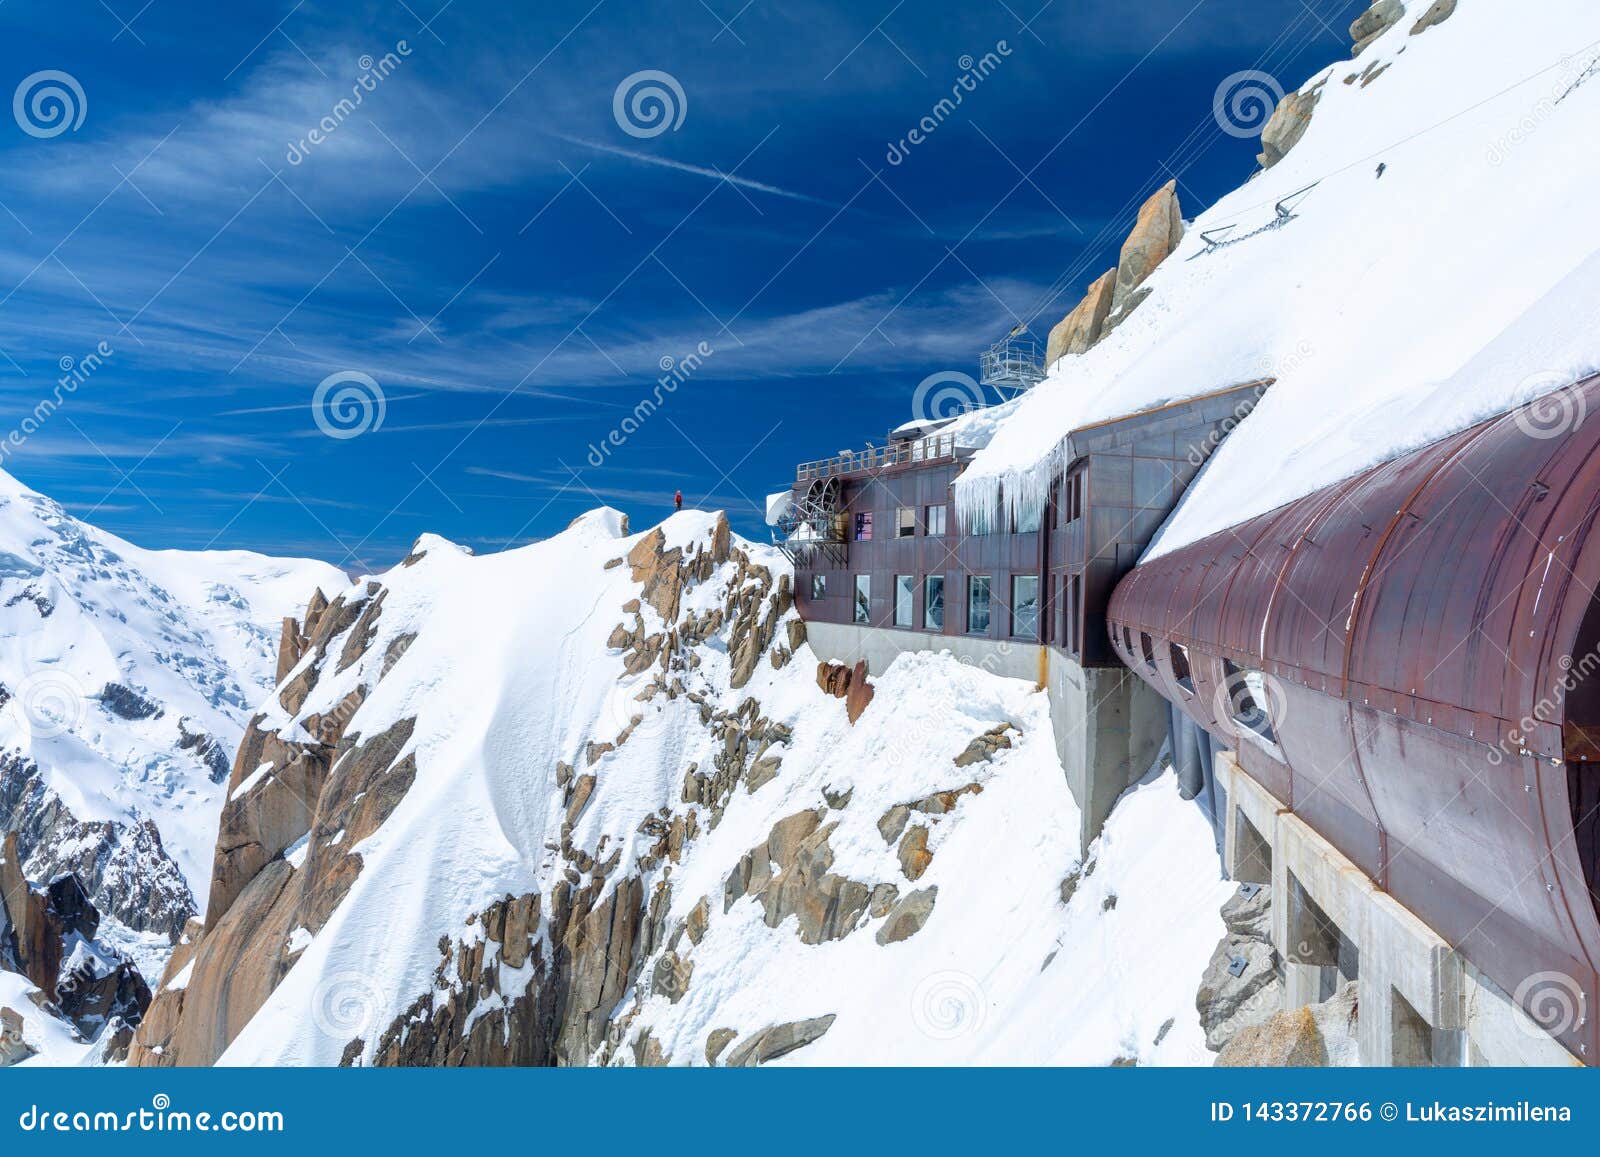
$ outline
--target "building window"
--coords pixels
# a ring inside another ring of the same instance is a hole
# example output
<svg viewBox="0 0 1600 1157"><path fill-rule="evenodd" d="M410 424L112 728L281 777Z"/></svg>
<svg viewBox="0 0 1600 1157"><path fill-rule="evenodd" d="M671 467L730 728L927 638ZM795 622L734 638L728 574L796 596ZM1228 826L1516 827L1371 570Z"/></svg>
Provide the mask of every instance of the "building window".
<svg viewBox="0 0 1600 1157"><path fill-rule="evenodd" d="M860 541L868 541L872 539L872 530L873 516L871 512L856 513L855 520L855 540Z"/></svg>
<svg viewBox="0 0 1600 1157"><path fill-rule="evenodd" d="M916 529L916 513L914 507L897 507L896 538L914 537Z"/></svg>
<svg viewBox="0 0 1600 1157"><path fill-rule="evenodd" d="M1012 519L1012 533L1028 533L1038 531L1041 525L1042 517L1042 505L1015 512Z"/></svg>
<svg viewBox="0 0 1600 1157"><path fill-rule="evenodd" d="M943 575L929 575L925 582L924 629L936 631L944 631L944 588L945 580Z"/></svg>
<svg viewBox="0 0 1600 1157"><path fill-rule="evenodd" d="M946 533L947 507L941 503L940 505L928 505L924 507L924 526L926 536L941 537Z"/></svg>
<svg viewBox="0 0 1600 1157"><path fill-rule="evenodd" d="M991 603L991 578L987 576L970 576L969 582L968 619L967 627L970 634L987 634L990 627Z"/></svg>
<svg viewBox="0 0 1600 1157"><path fill-rule="evenodd" d="M1013 576L1012 583L1011 622L1011 634L1016 637L1037 639L1039 628L1039 576Z"/></svg>
<svg viewBox="0 0 1600 1157"><path fill-rule="evenodd" d="M1195 692L1187 649L1181 644L1175 642L1170 644L1170 657L1175 678L1180 687L1191 695Z"/></svg>
<svg viewBox="0 0 1600 1157"><path fill-rule="evenodd" d="M813 574L811 577L811 599L814 601L823 599L826 595L826 575L822 574Z"/></svg>
<svg viewBox="0 0 1600 1157"><path fill-rule="evenodd" d="M1065 612L1066 618L1065 636L1067 649L1072 653L1079 654L1082 648L1081 630L1082 610L1082 575L1073 574L1067 582L1067 595Z"/></svg>
<svg viewBox="0 0 1600 1157"><path fill-rule="evenodd" d="M1230 661L1223 660L1223 671L1229 711L1233 722L1237 725L1241 734L1262 740L1276 749L1277 740L1270 716L1271 700L1266 676L1262 672L1238 667Z"/></svg>
<svg viewBox="0 0 1600 1157"><path fill-rule="evenodd" d="M866 574L855 575L854 588L854 622L860 624L870 624L871 619L870 610L870 598L871 576Z"/></svg>
<svg viewBox="0 0 1600 1157"><path fill-rule="evenodd" d="M914 624L913 611L915 584L914 575L895 575L895 584L894 623L896 627L911 628Z"/></svg>
<svg viewBox="0 0 1600 1157"><path fill-rule="evenodd" d="M1142 656L1147 667L1152 673L1157 670L1152 639L1148 633L1141 632L1139 637Z"/></svg>
<svg viewBox="0 0 1600 1157"><path fill-rule="evenodd" d="M1082 516L1085 475L1083 471L1079 470L1067 476L1064 482L1062 504L1062 520L1064 524L1074 522Z"/></svg>

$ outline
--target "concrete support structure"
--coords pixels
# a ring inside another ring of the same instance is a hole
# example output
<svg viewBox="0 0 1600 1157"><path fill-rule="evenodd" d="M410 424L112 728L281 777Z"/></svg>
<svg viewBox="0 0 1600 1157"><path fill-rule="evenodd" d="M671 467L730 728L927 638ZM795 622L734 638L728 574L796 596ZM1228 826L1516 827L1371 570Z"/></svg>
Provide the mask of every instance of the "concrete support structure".
<svg viewBox="0 0 1600 1157"><path fill-rule="evenodd" d="M1066 774L1067 786L1080 809L1079 851L1083 853L1098 834L1120 795L1149 771L1157 759L1168 729L1168 705L1142 680L1123 667L1083 667L1058 648L1027 643L812 621L807 623L807 641L819 659L850 665L865 660L870 675L879 675L902 653L916 651L948 651L959 661L1005 677L1025 679L1043 687L1048 694L1056 749Z"/></svg>
<svg viewBox="0 0 1600 1157"><path fill-rule="evenodd" d="M1217 755L1216 774L1227 793L1226 866L1239 882L1271 884L1274 889L1272 939L1285 968L1285 1007L1294 1008L1324 1000L1340 975L1357 980L1360 1015L1358 1045L1364 1065L1510 1065L1575 1066L1581 1063L1430 928L1376 885L1366 874L1242 770L1231 751Z"/></svg>

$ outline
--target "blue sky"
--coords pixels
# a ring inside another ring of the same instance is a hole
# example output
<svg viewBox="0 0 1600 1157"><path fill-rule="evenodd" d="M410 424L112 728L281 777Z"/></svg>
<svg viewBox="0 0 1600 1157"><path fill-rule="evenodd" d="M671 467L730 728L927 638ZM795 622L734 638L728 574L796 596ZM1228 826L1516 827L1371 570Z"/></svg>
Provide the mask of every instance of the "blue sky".
<svg viewBox="0 0 1600 1157"><path fill-rule="evenodd" d="M974 371L979 349L1022 319L1043 336L1109 264L1140 200L1175 175L1189 216L1249 175L1257 142L1224 134L1210 110L1221 79L1257 67L1291 87L1347 50L1359 0L977 0L962 3L562 0L523 5L462 0L226 0L14 0L0 8L0 77L9 91L43 70L68 74L82 93L82 123L66 128L26 100L0 123L0 423L14 430L59 388L63 365L94 366L0 464L82 517L148 546L237 547L318 556L356 570L387 566L424 530L488 551L547 535L602 502L646 525L668 511L677 487L692 505L726 508L742 533L763 534L757 503L791 479L794 462L873 439L911 416L911 392L931 372ZM382 423L351 437L329 437L312 406L320 383L339 374L323 394L382 392ZM663 362L704 348L701 364L609 454L593 452L655 390ZM887 155L986 52L999 61L939 126L892 164ZM669 76L670 126L633 112L618 85L641 71Z"/></svg>

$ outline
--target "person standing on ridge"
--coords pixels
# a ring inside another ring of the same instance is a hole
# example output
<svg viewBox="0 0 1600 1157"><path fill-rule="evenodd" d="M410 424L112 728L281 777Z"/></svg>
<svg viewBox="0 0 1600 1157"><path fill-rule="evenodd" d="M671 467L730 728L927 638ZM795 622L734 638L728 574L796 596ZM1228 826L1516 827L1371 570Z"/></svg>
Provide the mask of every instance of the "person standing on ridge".
<svg viewBox="0 0 1600 1157"><path fill-rule="evenodd" d="M675 491L674 501L676 510L681 512L683 505L683 497L681 490Z"/></svg>

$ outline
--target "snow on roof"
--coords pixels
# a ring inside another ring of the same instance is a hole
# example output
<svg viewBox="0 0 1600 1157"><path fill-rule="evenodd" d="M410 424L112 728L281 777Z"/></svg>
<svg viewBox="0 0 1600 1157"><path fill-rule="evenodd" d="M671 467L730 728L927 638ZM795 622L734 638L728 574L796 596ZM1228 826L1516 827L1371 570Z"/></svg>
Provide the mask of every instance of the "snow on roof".
<svg viewBox="0 0 1600 1157"><path fill-rule="evenodd" d="M1421 4L1354 60L1334 63L1305 87L1322 89L1306 135L1283 160L1219 201L1194 222L1177 251L1146 282L1153 295L1087 355L1062 359L1046 380L1014 404L1015 420L1002 423L955 485L962 514L1037 501L1056 467L1061 438L1075 427L1243 381L1271 376L1277 382L1213 457L1151 549L1154 554L1174 549L1561 386L1599 368L1600 221L1590 208L1600 160L1590 143L1600 114L1600 82L1588 69L1600 52L1600 7L1587 0L1550 0L1537 6L1464 5L1447 21L1412 37ZM1272 219L1277 201L1315 182L1288 225L1207 254L1200 234L1232 223L1241 235Z"/></svg>

